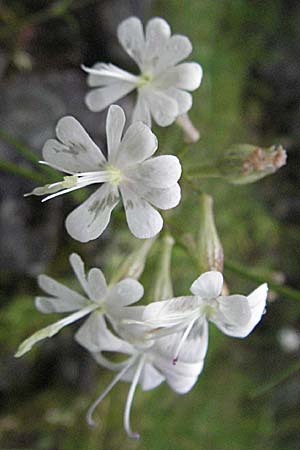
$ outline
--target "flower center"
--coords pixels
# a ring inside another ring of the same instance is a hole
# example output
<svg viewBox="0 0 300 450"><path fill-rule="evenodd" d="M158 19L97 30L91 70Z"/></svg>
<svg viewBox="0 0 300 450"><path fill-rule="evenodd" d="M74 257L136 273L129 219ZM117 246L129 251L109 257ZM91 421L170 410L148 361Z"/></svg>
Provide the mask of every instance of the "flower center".
<svg viewBox="0 0 300 450"><path fill-rule="evenodd" d="M206 319L211 319L217 312L218 306L217 301L214 299L205 299L205 301L204 305L201 306L201 313L205 315L208 318Z"/></svg>
<svg viewBox="0 0 300 450"><path fill-rule="evenodd" d="M109 178L108 182L116 186L118 186L122 180L123 176L122 171L114 166L108 165L107 164L106 169L107 174L108 172Z"/></svg>
<svg viewBox="0 0 300 450"><path fill-rule="evenodd" d="M138 84L138 88L140 88L150 83L153 79L153 75L150 73L144 73L140 75Z"/></svg>

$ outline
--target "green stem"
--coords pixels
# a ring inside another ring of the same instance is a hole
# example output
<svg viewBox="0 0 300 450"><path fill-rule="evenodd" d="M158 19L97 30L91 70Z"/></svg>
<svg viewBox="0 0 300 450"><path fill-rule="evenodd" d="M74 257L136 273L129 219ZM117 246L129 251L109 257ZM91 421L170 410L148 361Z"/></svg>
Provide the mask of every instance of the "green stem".
<svg viewBox="0 0 300 450"><path fill-rule="evenodd" d="M300 301L300 291L290 287L279 284L275 282L270 278L248 269L236 262L225 260L224 265L225 269L235 273L243 278L259 283L267 282L270 288L274 291L289 299Z"/></svg>
<svg viewBox="0 0 300 450"><path fill-rule="evenodd" d="M220 178L221 176L219 169L216 166L216 164L206 164L208 165L204 165L196 167L185 173L187 179L194 179L201 178L199 179L206 178Z"/></svg>
<svg viewBox="0 0 300 450"><path fill-rule="evenodd" d="M4 160L0 160L0 171L8 172L13 174L14 175L22 176L24 178L38 182L46 183L45 182L45 178L43 175L39 174L38 173L26 168Z"/></svg>
<svg viewBox="0 0 300 450"><path fill-rule="evenodd" d="M187 144L181 148L177 154L177 156L181 159L183 159L185 155L189 150L190 149L190 145Z"/></svg>
<svg viewBox="0 0 300 450"><path fill-rule="evenodd" d="M270 390L274 388L284 381L289 377L299 370L300 370L300 361L298 361L282 373L276 377L271 381L270 382L263 385L258 388L251 393L250 394L250 398L253 399L259 396L264 394Z"/></svg>
<svg viewBox="0 0 300 450"><path fill-rule="evenodd" d="M35 152L34 152L13 136L11 134L4 130L0 128L0 139L1 139L8 144L12 146L16 150L26 159L36 165L42 170L52 176L55 174L55 170L45 165L43 165L39 164L39 159Z"/></svg>
<svg viewBox="0 0 300 450"><path fill-rule="evenodd" d="M6 131L0 128L0 139L12 146L21 154L28 160L34 163L38 163L38 157L33 151L29 149L25 146L18 140L16 138Z"/></svg>

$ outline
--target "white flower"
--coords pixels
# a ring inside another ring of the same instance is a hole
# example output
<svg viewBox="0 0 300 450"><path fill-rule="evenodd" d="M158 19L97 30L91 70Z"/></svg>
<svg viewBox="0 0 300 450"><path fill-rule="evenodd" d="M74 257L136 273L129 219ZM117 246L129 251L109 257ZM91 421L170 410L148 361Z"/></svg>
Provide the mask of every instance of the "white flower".
<svg viewBox="0 0 300 450"><path fill-rule="evenodd" d="M178 64L192 52L192 45L187 37L180 35L171 35L171 31L167 22L161 18L153 18L148 22L144 33L141 21L135 17L130 17L122 22L118 28L118 39L125 50L136 63L140 70L140 75L136 76L111 64L97 63L91 68L82 67L89 73L88 82L89 86L94 88L86 97L87 106L93 111L100 111L132 91L137 89L137 100L133 114L133 122L139 119L151 127L151 115L157 124L164 127L173 123L178 116L187 112L192 107L192 95L185 91L193 91L199 87L202 77L202 70L199 64L192 62Z"/></svg>
<svg viewBox="0 0 300 450"><path fill-rule="evenodd" d="M136 321L137 325L149 326L147 334L150 339L175 332L179 330L185 330L177 349L173 356L173 362L176 363L183 344L195 327L210 320L224 333L230 336L242 338L247 336L254 328L260 320L265 308L268 288L266 283L260 286L248 296L239 295L221 296L221 292L223 283L223 277L221 273L216 271L211 271L203 274L195 280L191 287L191 291L195 296L179 297L164 301L151 303L145 309L141 321Z"/></svg>
<svg viewBox="0 0 300 450"><path fill-rule="evenodd" d="M175 156L167 155L152 157L157 148L157 140L155 136L147 126L140 121L130 125L122 138L125 121L124 111L119 106L113 105L109 108L106 124L108 155L107 159L75 118L71 117L64 117L58 122L56 130L57 138L48 140L45 144L43 150L44 163L71 175L64 177L64 181L36 188L29 194L38 195L51 194L42 200L47 200L62 194L93 184L103 184L86 201L69 214L66 220L66 227L68 232L73 238L83 242L87 242L100 236L109 223L111 212L119 201L119 191L123 200L128 225L132 233L139 238L150 238L157 234L162 229L163 223L162 217L154 207L162 209L169 209L175 207L179 203L181 196L180 188L177 182L181 174L181 166L179 160Z"/></svg>
<svg viewBox="0 0 300 450"><path fill-rule="evenodd" d="M181 359L175 367L172 363L172 356L182 338L182 332L176 333L168 337L159 339L149 347L140 335L140 341L133 344L130 340L131 335L129 327L123 329L122 338L117 338L107 327L103 328L103 316L94 314L95 326L87 336L77 336L77 341L91 352L98 363L107 368L118 373L110 384L89 408L87 415L87 422L91 425L95 425L92 417L94 410L120 379L121 380L131 383L124 411L124 428L129 437L138 438L139 434L132 431L130 424L130 413L134 395L138 383L144 392L153 389L165 381L177 393L183 394L189 391L197 380L203 366L207 345L208 328L206 323L198 329L191 333L181 350ZM110 351L123 353L128 355L127 359L120 363L112 362L101 353L109 348L109 340L111 340ZM134 312L132 317L136 318L141 315L144 307L131 307L126 309Z"/></svg>
<svg viewBox="0 0 300 450"><path fill-rule="evenodd" d="M122 317L122 311L125 306L137 302L143 296L144 290L142 285L137 281L129 278L125 279L110 287L107 286L104 276L101 270L97 268L93 268L85 276L84 264L79 255L73 253L70 257L70 263L77 278L85 294L84 296L80 294L47 276L43 275L39 276L38 281L41 288L50 296L44 297L37 297L35 302L38 310L44 313L56 313L73 312L73 313L33 334L21 344L15 356L20 357L31 349L33 345L47 337L51 337L58 333L62 328L88 315L91 315L78 330L77 335L80 339L87 335L93 335L96 321L98 331L102 333L102 350L119 350L119 344L118 339L114 342L106 338L105 332L106 328L105 321L102 316L105 315L110 319L120 320Z"/></svg>

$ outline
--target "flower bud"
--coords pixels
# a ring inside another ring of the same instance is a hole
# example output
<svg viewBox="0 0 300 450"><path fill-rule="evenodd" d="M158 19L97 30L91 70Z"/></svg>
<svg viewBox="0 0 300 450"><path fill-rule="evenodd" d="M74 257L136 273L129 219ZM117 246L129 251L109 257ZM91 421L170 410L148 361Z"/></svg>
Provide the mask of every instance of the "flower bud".
<svg viewBox="0 0 300 450"><path fill-rule="evenodd" d="M263 148L246 144L242 144L234 147L225 153L224 157L219 160L217 164L221 177L230 183L235 184L246 184L258 181L262 178L273 173L286 164L287 155L285 150L280 146L272 146L268 148Z"/></svg>
<svg viewBox="0 0 300 450"><path fill-rule="evenodd" d="M204 272L215 270L221 272L223 271L223 265L224 257L223 248L216 229L213 212L213 201L212 197L206 194L201 194L200 199L200 227L198 235L197 249L198 253L198 259L201 271Z"/></svg>
<svg viewBox="0 0 300 450"><path fill-rule="evenodd" d="M156 237L145 240L142 245L141 245L130 254L119 267L115 274L112 278L111 283L115 283L122 279L126 278L130 278L138 280L142 274L147 260L148 254L152 246L156 239Z"/></svg>
<svg viewBox="0 0 300 450"><path fill-rule="evenodd" d="M159 261L157 266L156 275L154 278L153 288L151 294L151 298L155 301L159 301L172 298L173 296L173 290L171 274L171 262L172 250L175 242L172 236L168 234L166 234L161 241L161 247Z"/></svg>

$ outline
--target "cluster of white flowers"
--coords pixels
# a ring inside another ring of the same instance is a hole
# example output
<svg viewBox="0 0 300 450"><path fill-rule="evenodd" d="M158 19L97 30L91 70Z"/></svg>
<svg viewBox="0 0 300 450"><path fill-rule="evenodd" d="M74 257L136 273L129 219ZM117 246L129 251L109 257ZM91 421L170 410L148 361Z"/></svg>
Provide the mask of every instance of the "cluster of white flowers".
<svg viewBox="0 0 300 450"><path fill-rule="evenodd" d="M146 306L128 306L142 299L144 291L143 286L136 280L128 278L108 287L102 272L99 268L92 268L86 276L83 262L78 254L72 254L69 261L85 295L80 294L49 277L42 274L39 278L39 285L50 297L36 297L36 307L43 313L61 313L72 312L72 314L37 332L21 344L16 356L21 356L31 349L34 344L47 337L52 337L64 327L88 315L88 319L81 326L75 336L76 341L88 350L99 364L118 373L111 383L89 409L87 416L88 423L92 424L92 414L95 408L119 380L131 382L124 412L124 427L129 437L137 437L138 433L132 432L130 424L130 410L136 386L140 384L143 390L151 390L166 381L173 390L181 394L188 392L194 386L203 367L208 345L208 319L227 335L240 338L248 335L258 323L265 309L268 287L265 283L246 297L241 295L221 296L223 278L221 273L216 271L206 272L194 281L191 287L192 296L183 296L162 301L158 299ZM120 363L113 362L103 355L105 351L122 353L128 355L127 359Z"/></svg>
<svg viewBox="0 0 300 450"><path fill-rule="evenodd" d="M89 74L87 83L94 88L87 96L86 102L91 110L100 111L110 105L106 119L107 158L74 117L64 117L57 124L56 139L50 139L44 144L42 162L66 174L62 181L35 188L30 194L47 196L42 201L94 184L101 186L66 218L66 228L71 237L83 243L98 238L107 227L112 211L122 197L129 229L136 238L150 239L160 232L164 221L156 208L164 210L176 207L182 198L178 181L181 175L181 164L177 157L172 155L153 156L157 149L157 139L150 129L152 116L158 125L168 126L180 115L188 111L193 103L189 92L199 87L202 75L201 67L195 63L178 63L189 55L192 48L189 40L185 36L171 34L169 25L162 19L154 18L148 22L145 32L139 19L133 17L122 22L118 29L118 38L125 50L134 60L141 71L140 75L133 75L111 64L96 63L92 69L84 68ZM145 390L151 390L165 381L175 392L184 394L194 386L203 367L208 345L208 321L212 322L226 335L242 338L248 335L260 320L266 305L267 285L263 284L249 295L222 295L223 277L219 271L208 271L199 276L190 287L193 295L177 297L165 295L144 306L131 306L143 297L144 289L138 280L128 276L108 286L101 270L93 267L86 275L83 262L77 254L71 254L70 263L84 293L80 294L45 275L39 276L39 284L48 296L36 297L36 306L42 313L71 313L60 320L37 332L21 344L15 356L21 356L31 349L34 344L57 333L64 327L87 316L75 336L76 341L88 350L99 364L117 373L111 383L91 406L87 415L88 424L93 424L92 414L95 408L119 380L131 383L124 411L124 427L129 437L137 438L138 434L132 431L130 424L130 412L135 390L138 384ZM125 115L121 107L110 104L136 89L137 99L131 123L125 131ZM119 364L110 360L102 352L117 352L129 356ZM143 251L144 260L147 252Z"/></svg>

